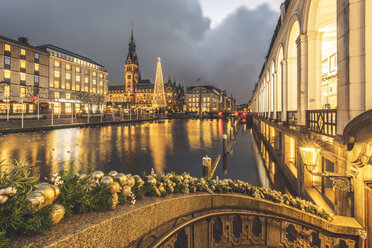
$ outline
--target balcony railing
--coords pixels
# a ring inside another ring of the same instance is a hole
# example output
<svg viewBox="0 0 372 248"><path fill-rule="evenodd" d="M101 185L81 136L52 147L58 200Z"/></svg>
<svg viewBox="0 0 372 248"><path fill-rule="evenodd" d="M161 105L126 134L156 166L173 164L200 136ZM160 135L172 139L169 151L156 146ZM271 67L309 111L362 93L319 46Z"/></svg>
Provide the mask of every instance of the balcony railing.
<svg viewBox="0 0 372 248"><path fill-rule="evenodd" d="M282 121L282 112L278 111L276 113L276 119L278 122Z"/></svg>
<svg viewBox="0 0 372 248"><path fill-rule="evenodd" d="M337 110L335 109L328 109L326 110L310 110L306 111L306 130L325 135L330 136L335 136L336 134L337 120Z"/></svg>
<svg viewBox="0 0 372 248"><path fill-rule="evenodd" d="M297 124L297 111L287 111L287 122L289 125L296 126Z"/></svg>

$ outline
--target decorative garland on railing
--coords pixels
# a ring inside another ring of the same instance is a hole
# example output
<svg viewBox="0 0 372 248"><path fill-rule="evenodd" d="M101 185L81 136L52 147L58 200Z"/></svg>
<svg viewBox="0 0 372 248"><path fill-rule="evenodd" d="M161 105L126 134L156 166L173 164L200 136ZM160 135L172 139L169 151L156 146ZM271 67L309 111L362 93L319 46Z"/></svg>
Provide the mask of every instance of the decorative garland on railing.
<svg viewBox="0 0 372 248"><path fill-rule="evenodd" d="M14 166L9 167L4 173L0 164L0 247L7 244L12 237L24 233L31 233L45 230L56 224L62 219L75 214L114 209L118 204L135 203L146 196L151 197L163 197L170 194L202 192L215 193L227 193L232 192L267 200L296 208L315 215L330 221L332 220L331 214L308 201L277 191L249 185L248 183L238 180L226 179L222 180L191 177L187 172L179 176L174 173L162 174L157 174L152 170L151 174L142 176L119 173L114 170L105 175L101 170L88 175L64 172L60 175L56 173L50 178L41 183L38 179L30 175L30 167L16 163Z"/></svg>

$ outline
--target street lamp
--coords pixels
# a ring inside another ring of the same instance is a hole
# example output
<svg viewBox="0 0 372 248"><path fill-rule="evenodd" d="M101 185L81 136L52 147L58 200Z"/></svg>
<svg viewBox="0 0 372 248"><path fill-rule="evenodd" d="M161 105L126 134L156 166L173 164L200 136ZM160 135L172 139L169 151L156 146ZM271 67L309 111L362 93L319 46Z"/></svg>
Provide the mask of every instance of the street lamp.
<svg viewBox="0 0 372 248"><path fill-rule="evenodd" d="M314 173L317 165L317 160L319 152L319 149L313 148L304 147L300 147L300 152L303 162L306 167L307 170L312 174Z"/></svg>
<svg viewBox="0 0 372 248"><path fill-rule="evenodd" d="M330 179L332 181L334 189L344 192L353 192L353 183L352 178L357 176L357 172L353 166L349 170L349 175L347 176L340 175L336 173L330 172L318 172L316 171L318 155L319 155L320 149L308 147L299 147L301 156L304 164L306 168L309 173L315 176L325 177Z"/></svg>

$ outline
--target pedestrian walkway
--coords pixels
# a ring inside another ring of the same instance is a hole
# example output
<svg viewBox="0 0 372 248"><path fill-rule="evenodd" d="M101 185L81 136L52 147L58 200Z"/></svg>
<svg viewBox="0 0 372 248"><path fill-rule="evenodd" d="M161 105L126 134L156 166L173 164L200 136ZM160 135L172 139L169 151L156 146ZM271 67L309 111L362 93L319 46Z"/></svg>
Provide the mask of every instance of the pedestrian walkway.
<svg viewBox="0 0 372 248"><path fill-rule="evenodd" d="M154 120L160 118L160 116L155 116L151 114L141 115L137 116L133 115L123 115L115 116L108 114L102 116L100 115L92 115L90 116L84 115L74 118L70 116L53 116L53 118L50 116L44 116L41 120L33 119L24 119L22 128L22 119L0 120L0 133L8 133L21 132L34 131L56 129L62 128L79 127L113 124L120 123L144 121Z"/></svg>

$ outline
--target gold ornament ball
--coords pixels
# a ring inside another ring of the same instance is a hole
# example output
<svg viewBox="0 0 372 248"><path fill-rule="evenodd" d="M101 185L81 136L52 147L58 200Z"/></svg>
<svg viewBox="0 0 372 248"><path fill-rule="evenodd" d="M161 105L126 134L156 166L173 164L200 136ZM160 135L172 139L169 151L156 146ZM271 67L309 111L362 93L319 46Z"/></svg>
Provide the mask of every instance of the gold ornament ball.
<svg viewBox="0 0 372 248"><path fill-rule="evenodd" d="M173 174L172 173L168 173L167 172L166 177L170 179L173 178Z"/></svg>
<svg viewBox="0 0 372 248"><path fill-rule="evenodd" d="M56 200L59 196L60 194L60 189L57 185L52 185L54 186L56 197L55 195Z"/></svg>
<svg viewBox="0 0 372 248"><path fill-rule="evenodd" d="M65 213L65 209L62 205L58 204L55 204L52 209L51 216L52 222L55 224L59 223L62 219L63 218Z"/></svg>
<svg viewBox="0 0 372 248"><path fill-rule="evenodd" d="M29 203L29 207L32 212L35 212L42 208L44 206L45 198L44 194L38 191L34 191L29 195L28 195L26 199Z"/></svg>
<svg viewBox="0 0 372 248"><path fill-rule="evenodd" d="M135 181L133 177L129 177L128 179L127 177L127 185L130 185L128 186L133 187L135 185Z"/></svg>
<svg viewBox="0 0 372 248"><path fill-rule="evenodd" d="M119 182L121 186L124 186L126 184L127 180L127 176L123 173L119 173L115 176L114 180Z"/></svg>
<svg viewBox="0 0 372 248"><path fill-rule="evenodd" d="M114 182L111 187L110 189L110 193L113 194L114 194L120 191L120 184L118 182Z"/></svg>
<svg viewBox="0 0 372 248"><path fill-rule="evenodd" d="M132 177L136 180L135 181L140 188L144 183L141 177L137 175L135 175Z"/></svg>
<svg viewBox="0 0 372 248"><path fill-rule="evenodd" d="M123 187L122 194L124 197L128 196L131 192L131 187L127 185L126 185Z"/></svg>
<svg viewBox="0 0 372 248"><path fill-rule="evenodd" d="M102 178L101 183L102 184L103 184L110 188L114 182L113 178L109 176L106 176Z"/></svg>
<svg viewBox="0 0 372 248"><path fill-rule="evenodd" d="M160 185L158 188L161 193L162 191L162 193L166 191L163 185Z"/></svg>
<svg viewBox="0 0 372 248"><path fill-rule="evenodd" d="M148 178L148 183L153 186L157 185L156 184L156 179L154 177L150 176Z"/></svg>
<svg viewBox="0 0 372 248"><path fill-rule="evenodd" d="M57 198L56 191L54 185L52 185L48 183L42 183L37 185L36 191L42 193L44 196L45 197L44 206L51 204Z"/></svg>
<svg viewBox="0 0 372 248"><path fill-rule="evenodd" d="M116 171L110 171L109 174L109 176L114 177L119 173Z"/></svg>
<svg viewBox="0 0 372 248"><path fill-rule="evenodd" d="M93 178L97 180L101 180L104 176L104 173L101 171L95 171L92 175Z"/></svg>
<svg viewBox="0 0 372 248"><path fill-rule="evenodd" d="M155 186L153 186L153 190L154 189L157 196L160 197L161 195L161 193L159 189Z"/></svg>

